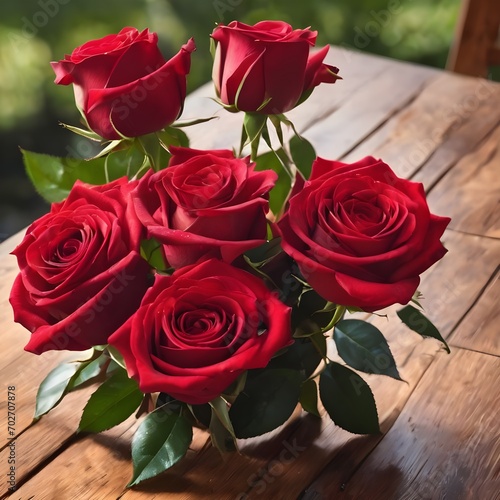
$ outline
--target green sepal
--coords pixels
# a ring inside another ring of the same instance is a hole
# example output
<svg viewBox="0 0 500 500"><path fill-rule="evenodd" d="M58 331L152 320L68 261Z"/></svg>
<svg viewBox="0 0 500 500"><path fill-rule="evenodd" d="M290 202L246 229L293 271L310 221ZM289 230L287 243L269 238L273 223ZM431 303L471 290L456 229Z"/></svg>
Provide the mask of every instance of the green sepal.
<svg viewBox="0 0 500 500"><path fill-rule="evenodd" d="M100 142L104 139L96 133L90 130L77 127L69 125L64 123L60 123L63 127L78 135L79 135L96 142Z"/></svg>
<svg viewBox="0 0 500 500"><path fill-rule="evenodd" d="M220 396L209 403L212 411L209 428L212 444L222 453L233 451L237 450L236 438L234 429L229 414L229 410L227 402Z"/></svg>
<svg viewBox="0 0 500 500"><path fill-rule="evenodd" d="M219 119L219 116L213 116L209 117L190 120L184 122L180 121L173 123L171 127L170 128L166 130L183 128L200 124L208 122L215 119Z"/></svg>
<svg viewBox="0 0 500 500"><path fill-rule="evenodd" d="M278 139L280 143L281 147L284 147L284 139L282 127L282 122L279 117L280 116L274 115L269 115L269 119L273 125L275 129Z"/></svg>
<svg viewBox="0 0 500 500"><path fill-rule="evenodd" d="M335 325L333 338L335 342L339 356L343 359L345 363L355 369L366 373L384 375L391 377L397 380L402 380L396 366L396 364L387 342L381 331L373 325L365 321L356 319L341 320Z"/></svg>
<svg viewBox="0 0 500 500"><path fill-rule="evenodd" d="M243 122L243 126L245 130L247 136L247 140L251 147L252 154L251 155L252 160L255 160L257 157L258 147L261 135L264 128L266 124L267 119L266 115L255 114L251 113L245 113Z"/></svg>
<svg viewBox="0 0 500 500"><path fill-rule="evenodd" d="M151 266L157 270L161 271L165 271L167 268L162 249L162 245L154 237L149 239L145 239L141 241L141 248L140 246L141 255Z"/></svg>
<svg viewBox="0 0 500 500"><path fill-rule="evenodd" d="M113 375L102 384L98 388L91 396L84 409L77 432L91 432L98 433L117 425L127 419L139 406L144 396L140 390L136 381L129 378L125 370L121 369L116 371Z"/></svg>
<svg viewBox="0 0 500 500"><path fill-rule="evenodd" d="M122 139L118 139L120 140L113 140L108 143L98 154L92 157L87 159L87 161L103 157L107 155L115 150L120 149L123 145L123 143L128 142L128 140L126 141Z"/></svg>
<svg viewBox="0 0 500 500"><path fill-rule="evenodd" d="M281 237L277 237L270 240L259 246L249 250L244 254L248 261L254 267L260 267L264 265L273 259L277 255L282 252L281 245Z"/></svg>
<svg viewBox="0 0 500 500"><path fill-rule="evenodd" d="M213 60L214 58L215 60L216 50L216 43L214 39L210 36L209 39L210 41L209 50Z"/></svg>
<svg viewBox="0 0 500 500"><path fill-rule="evenodd" d="M444 347L448 354L451 352L449 346L433 323L423 314L414 307L409 304L397 312L397 314L404 324L423 337L430 337L438 340L443 343Z"/></svg>
<svg viewBox="0 0 500 500"><path fill-rule="evenodd" d="M193 415L197 423L206 428L210 427L210 422L212 414L212 407L208 403L200 405L187 405Z"/></svg>
<svg viewBox="0 0 500 500"><path fill-rule="evenodd" d="M360 434L375 434L380 432L378 417L375 401L371 390L368 385L358 374L346 367L334 362L330 362L321 374L319 383L320 397L324 407L335 424L351 433Z"/></svg>
<svg viewBox="0 0 500 500"><path fill-rule="evenodd" d="M192 427L184 417L176 413L164 411L160 408L147 415L135 433L132 443L133 476L127 487L131 487L160 474L174 465L183 458L190 446L193 435Z"/></svg>

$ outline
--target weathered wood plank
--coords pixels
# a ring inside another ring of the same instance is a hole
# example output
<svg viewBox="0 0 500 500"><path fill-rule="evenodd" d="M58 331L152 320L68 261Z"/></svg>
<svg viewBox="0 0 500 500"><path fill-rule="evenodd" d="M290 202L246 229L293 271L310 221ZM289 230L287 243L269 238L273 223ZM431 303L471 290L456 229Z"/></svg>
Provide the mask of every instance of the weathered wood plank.
<svg viewBox="0 0 500 500"><path fill-rule="evenodd" d="M446 231L444 240L451 253L425 275L421 289L425 292L427 313L453 345L453 355L448 357L434 340L421 340L392 317L388 324L382 317L374 320L388 338L405 384L383 377L366 377L376 397L384 436L355 437L334 426L327 418L321 421L297 412L294 419L270 437L241 441L243 456L231 455L225 463L208 443L206 433L198 432L186 459L165 474L136 490L122 492L131 475L130 442L136 423L128 422L99 436L89 436L68 445L88 395L73 393L53 412L18 437L19 479L34 474L11 498L33 499L116 498L123 494L124 500L215 498L295 498L307 488L306 498L337 498L341 484L348 483L342 498L373 498L372 483L386 483L383 498L423 498L434 492L424 488L427 477L437 496L455 498L493 498L491 489L480 484L485 478L497 481L492 468L499 451L492 429L493 411L498 403L498 358L461 351L457 346L498 354L497 324L498 280L494 279L500 253L500 240L464 234L460 231L498 236L498 218L494 214L495 167L497 132L491 133L500 120L495 102L500 98L500 85L441 73L366 55L332 50L328 62L339 66L345 81L319 87L307 102L289 114L308 138L334 158L350 151L345 158L354 160L367 153L382 157L400 174L422 181L431 189L430 199L433 212L454 216L456 231ZM31 421L37 387L47 372L68 353L58 353L40 369L43 358L21 352L29 334L20 325L14 325L6 298L17 270L13 256L0 257L0 305L3 340L0 355L0 377L6 386L16 380L21 429ZM193 127L193 147L225 148L238 143L242 116L220 112L225 119ZM185 119L212 114L219 106L206 98L196 103L196 94L186 107ZM452 448L453 442L463 441L465 452ZM464 185L462 209L457 192ZM8 450L4 447L0 459L5 464ZM491 213L489 220L481 221L480 214ZM430 387L432 381L440 383L434 393ZM435 438L443 451L432 449ZM412 430L419 440L415 445L410 435ZM209 87L198 90L200 100ZM420 415L417 425L408 417ZM417 497L401 497L408 490ZM437 476L432 476L432 466L439 468ZM458 161L475 148L475 154ZM471 418L482 413L476 424ZM0 244L0 256L7 247Z"/></svg>
<svg viewBox="0 0 500 500"><path fill-rule="evenodd" d="M57 455L64 446L73 439L84 407L92 391L90 388L67 395L62 404L54 409L31 427L26 429L14 440L15 446L14 450L15 458L15 477L17 486L23 483L31 476L33 471L40 467ZM29 410L29 414L33 414L35 400L33 395L32 399L23 398L23 404L16 402L17 413L25 408ZM0 464L7 464L11 453L10 446L6 445L0 452ZM5 480L0 485L0 496L7 494L9 485ZM35 391L39 382L33 382L33 387ZM20 427L16 425L16 429L20 433Z"/></svg>
<svg viewBox="0 0 500 500"><path fill-rule="evenodd" d="M417 96L428 83L437 76L436 72L430 69L416 66L396 65L391 65L382 72L374 76L362 87L353 92L337 110L307 129L305 136L315 147L318 156L330 159L339 159L362 142L372 133L391 117L395 112L404 107Z"/></svg>
<svg viewBox="0 0 500 500"><path fill-rule="evenodd" d="M35 398L38 386L45 376L59 363L65 360L78 359L78 354L61 351L53 351L37 356L23 350L29 338L29 332L20 325L14 323L12 310L8 298L12 284L18 272L15 257L8 255L0 257L0 310L2 314L0 318L0 329L2 333L2 348L0 352L0 377L2 390L6 391L9 385L16 387L16 431L19 433L31 423L34 410ZM3 397L0 401L0 426L6 428L7 415L6 411L2 411L6 406L6 402Z"/></svg>
<svg viewBox="0 0 500 500"><path fill-rule="evenodd" d="M391 111L403 105L424 82L439 72L429 68L413 66L384 58L369 55L332 46L325 62L339 67L342 78L333 85L319 85L305 103L285 114L293 121L300 133L312 129L306 135L314 144L324 142L324 148L334 147L338 144L348 148L352 146L353 139L360 141L362 136L358 127L363 131L377 126ZM192 147L204 149L237 147L239 143L243 113L230 114L225 111L213 99L215 95L210 82L196 90L187 100L182 120L187 120L202 116L217 116L222 119L186 128ZM399 80L398 91L388 92L388 88L395 80ZM373 99L373 92L383 92L381 99ZM336 129L331 129L332 116L337 125ZM389 111L383 112L384 105L389 107ZM349 131L344 130L347 126L351 127Z"/></svg>
<svg viewBox="0 0 500 500"><path fill-rule="evenodd" d="M122 497L126 484L132 479L132 471L130 447L131 439L140 422L132 417L109 431L94 435L88 435L73 443L56 456L37 474L18 489L15 498L20 500L43 499L73 500L78 498L108 500ZM161 481L157 486L161 498L177 498L191 484L189 479L183 478L185 468L197 460L198 451L205 445L207 434L196 429L191 447L184 460L172 468L170 472L162 476ZM199 498L204 498L203 493L207 478L200 476ZM146 498L157 498L152 489ZM130 491L125 495L143 495L139 492ZM170 479L174 479L173 490Z"/></svg>
<svg viewBox="0 0 500 500"><path fill-rule="evenodd" d="M130 478L130 452L129 439L123 437L132 424L129 420L105 433L86 436L72 444L49 463L36 475L16 490L15 498L20 500L41 499L53 499L70 500L79 498L98 499L107 500L111 498L117 498ZM26 448L23 453L30 453ZM106 460L99 459L104 455ZM49 431L45 437L51 436Z"/></svg>
<svg viewBox="0 0 500 500"><path fill-rule="evenodd" d="M175 469L144 487L144 491L130 491L122 498L134 500L150 498L211 498L215 499L257 497L296 498L314 479L320 470L330 462L333 469L341 469L349 474L372 450L381 437L356 437L336 427L326 419L320 422L311 417L299 416L293 424L287 425L268 443L268 436L255 440L242 441L244 456L233 455L224 464L212 446L201 450L183 465L183 477L178 476ZM456 250L455 259L445 259L426 274L422 288L426 292L429 315L447 336L459 320L462 313L472 306L482 287L494 272L500 242L448 231L445 239L452 255ZM389 323L380 317L376 322L388 338L406 384L383 377L367 377L375 394L384 431L388 430L400 413L412 391L435 356L439 356L438 364L447 357L434 340L421 341L417 335L409 331L393 317ZM110 466L106 452L93 457L95 469L106 471ZM474 270L470 270L469 262L481 256L480 263ZM45 468L44 478L51 469Z"/></svg>
<svg viewBox="0 0 500 500"><path fill-rule="evenodd" d="M500 337L499 333L500 317L500 274L497 273L482 295L480 299L462 322L458 326L451 336L450 341L452 345L466 349L478 351L493 355L500 356Z"/></svg>
<svg viewBox="0 0 500 500"><path fill-rule="evenodd" d="M462 313L476 301L482 287L490 278L495 271L500 242L451 232L445 234L446 244L454 258L445 258L425 274L421 288L425 293L424 306L430 319L437 325L444 336L448 335L460 319ZM348 477L378 443L380 437L353 436L336 427L331 421L324 419L320 434L309 443L302 436L310 432L304 422L288 439L296 438L300 446L306 447L292 463L287 464L279 478L266 485L265 493L270 499L286 492L286 498L297 498L301 491L300 487L311 483L322 469L330 462L324 473L325 481L329 482L333 470L342 470ZM387 432L399 415L419 380L435 356L439 357L438 363L447 356L433 340L418 341L419 337L405 327L393 315L388 323L384 318L376 318L374 322L383 332L388 340L402 377L407 384L385 377L365 376L376 398L383 433ZM264 467L255 468L248 460L242 464L238 464L239 457L230 463L230 468L223 472L220 481L235 482L235 477L241 477L239 484L247 482L247 478ZM258 489L263 487L262 482L257 482L247 489L250 498L258 497ZM480 256L481 262L475 270L470 269L470 260L476 261ZM279 456L279 448L274 457ZM234 474L239 467L239 475Z"/></svg>
<svg viewBox="0 0 500 500"><path fill-rule="evenodd" d="M423 498L484 499L497 499L500 486L497 464L500 453L500 441L498 437L498 409L500 405L500 380L499 359L494 356L455 348L450 356L437 359L426 373L391 430L348 481L342 494L339 485L345 484L344 471L332 468L309 488L304 498L317 500L335 498L356 499L365 498L385 500L411 500Z"/></svg>
<svg viewBox="0 0 500 500"><path fill-rule="evenodd" d="M453 219L448 227L462 231L500 239L500 125L480 146L462 158L432 189L429 194L428 199L431 209L437 213L445 213Z"/></svg>
<svg viewBox="0 0 500 500"><path fill-rule="evenodd" d="M442 72L424 88L414 101L393 116L361 144L341 159L350 163L368 155L379 157L389 164L398 175L424 183L426 187L430 187L461 158L475 148L494 128L500 121L500 112L496 103L500 102L500 85L489 81L463 77Z"/></svg>

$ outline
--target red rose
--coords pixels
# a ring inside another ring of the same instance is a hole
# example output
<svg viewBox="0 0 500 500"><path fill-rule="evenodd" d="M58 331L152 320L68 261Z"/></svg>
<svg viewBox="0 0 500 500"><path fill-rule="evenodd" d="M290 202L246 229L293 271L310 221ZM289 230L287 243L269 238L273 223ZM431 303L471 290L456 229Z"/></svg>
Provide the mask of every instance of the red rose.
<svg viewBox="0 0 500 500"><path fill-rule="evenodd" d="M23 240L13 252L17 259L21 271L14 283L10 297L15 320L31 331L32 336L25 350L38 354L50 350L84 350L96 345L105 344L109 335L115 331L137 308L146 290L149 265L139 255L139 246L142 229L132 210L127 207L129 192L135 186L123 178L103 186L90 186L78 181L65 201L53 204L50 212L36 221L29 227Z"/></svg>
<svg viewBox="0 0 500 500"><path fill-rule="evenodd" d="M228 26L219 25L212 33L212 37L217 43L213 72L213 79L217 93L222 102L239 110L267 114L279 114L290 110L307 97L312 90L321 83L334 83L338 78L338 68L324 64L323 61L329 49L328 45L313 55L309 53L316 40L317 32L308 29L294 30L289 24L279 21L263 21L251 26L233 20Z"/></svg>
<svg viewBox="0 0 500 500"><path fill-rule="evenodd" d="M186 93L186 77L190 68L190 53L195 50L194 40L190 39L173 58L166 62L157 46L158 37L156 33L149 33L148 28L141 32L134 28L127 27L115 34L96 40L92 40L77 48L63 60L51 63L56 75L55 83L65 85L73 84L76 103L91 129L106 139L119 139L120 135L128 137L134 137L158 131L172 123L181 114Z"/></svg>
<svg viewBox="0 0 500 500"><path fill-rule="evenodd" d="M246 370L265 367L275 353L292 342L290 323L290 308L286 306L267 289L261 279L216 259L176 271L172 276L157 276L154 285L146 294L138 311L109 339L109 343L120 351L124 358L129 376L137 380L143 393L164 392L175 398L190 404L201 404L209 402L219 395Z"/></svg>
<svg viewBox="0 0 500 500"><path fill-rule="evenodd" d="M447 253L439 240L451 219L430 214L422 184L398 178L388 165L369 156L351 165L319 158L314 163L310 181L306 183L304 188L290 200L289 209L278 225L282 236L282 248L296 261L304 277L318 293L331 302L348 306L356 306L368 311L374 311L396 303L406 304L412 297L419 284L419 275Z"/></svg>
<svg viewBox="0 0 500 500"><path fill-rule="evenodd" d="M214 257L230 262L249 249L261 245L266 241L267 229L266 213L268 209L267 193L274 185L277 175L272 171L254 172L255 164L248 159L235 158L230 150L199 151L187 148L171 147L173 155L168 167L156 173L150 172L141 179L138 187L132 194L137 215L150 235L163 244L165 256L170 266L177 268L194 263L202 257L207 258Z"/></svg>

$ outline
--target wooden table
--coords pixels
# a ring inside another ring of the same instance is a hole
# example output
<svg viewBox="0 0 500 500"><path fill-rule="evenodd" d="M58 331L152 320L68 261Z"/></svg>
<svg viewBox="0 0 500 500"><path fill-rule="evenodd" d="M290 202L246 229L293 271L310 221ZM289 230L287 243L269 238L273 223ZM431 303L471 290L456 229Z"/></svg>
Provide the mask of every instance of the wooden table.
<svg viewBox="0 0 500 500"><path fill-rule="evenodd" d="M466 77L414 65L332 48L328 61L340 67L344 79L333 86L321 85L306 103L289 114L320 155L330 159L356 160L368 154L383 158L400 175L425 183L432 212L453 217L443 239L450 253L422 277L426 311L448 341L453 352L448 356L436 340L422 338L406 329L392 313L389 322L382 318L375 320L387 337L406 383L383 377L366 377L375 394L384 433L379 436L354 436L336 427L328 418L322 420L296 412L291 421L270 437L240 442L243 455L232 455L225 462L207 442L207 435L198 431L186 459L164 475L135 491L122 490L131 477L130 440L136 425L132 419L104 434L76 437L74 433L88 393L74 393L42 420L30 427L37 385L56 364L72 354L51 352L39 357L23 352L29 333L14 323L7 297L17 271L15 259L8 254L20 238L20 234L0 245L0 294L2 347L0 355L2 449L0 455L0 498L73 500L78 499L246 499L399 499L416 500L432 498L493 500L500 498L499 458L500 360L499 309L500 213L500 85L480 79ZM225 148L238 142L241 116L218 112L222 119L190 129L194 148ZM8 497L7 386L16 386L16 491ZM211 95L211 86L205 86L189 97L183 118L209 116L220 108L204 96Z"/></svg>

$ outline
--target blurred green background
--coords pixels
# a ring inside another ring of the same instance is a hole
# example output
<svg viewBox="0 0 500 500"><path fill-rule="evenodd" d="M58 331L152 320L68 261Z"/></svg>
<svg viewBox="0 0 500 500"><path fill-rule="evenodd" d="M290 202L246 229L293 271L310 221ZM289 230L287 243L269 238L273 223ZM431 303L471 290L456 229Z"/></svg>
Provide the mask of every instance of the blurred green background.
<svg viewBox="0 0 500 500"><path fill-rule="evenodd" d="M91 152L82 151L81 143L75 144L76 136L62 129L58 123L79 124L79 115L74 105L71 87L56 86L49 62L60 59L86 41L119 31L123 26L148 27L159 34L161 48L166 58L173 56L190 36L194 36L198 48L192 59L192 68L188 84L191 91L210 79L212 61L209 52L209 36L216 23L227 23L235 19L251 24L266 19L278 19L286 21L296 28L311 27L318 31L318 45L333 44L433 66L444 68L461 0L311 0L295 2L288 0L1 0L0 17L0 241L28 224L48 209L35 192L25 174L18 147L40 152L65 156L77 149L82 156Z"/></svg>

